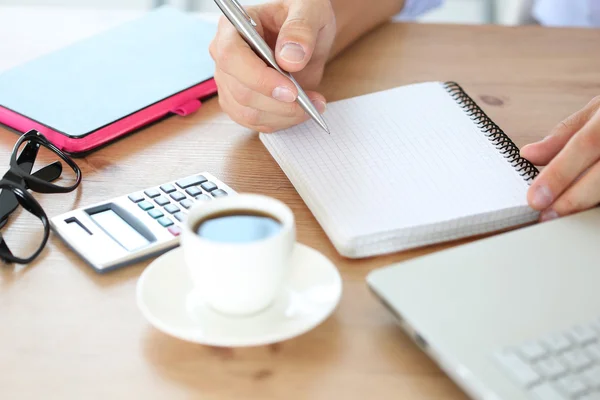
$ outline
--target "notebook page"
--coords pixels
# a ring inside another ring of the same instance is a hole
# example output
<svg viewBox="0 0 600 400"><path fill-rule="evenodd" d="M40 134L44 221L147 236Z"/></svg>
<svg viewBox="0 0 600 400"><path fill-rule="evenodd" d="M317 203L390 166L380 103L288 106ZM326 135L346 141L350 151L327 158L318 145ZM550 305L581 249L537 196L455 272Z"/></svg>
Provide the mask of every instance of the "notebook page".
<svg viewBox="0 0 600 400"><path fill-rule="evenodd" d="M398 230L447 223L458 225L461 218L472 217L462 229L469 236L469 226L488 224L502 218L518 217L527 207L526 198L527 184L480 130L475 125L438 81L406 86L332 103L324 116L332 133L328 136L313 121L273 134L261 134L261 139L272 152L301 195L311 198L307 203L325 230L347 240L359 237L393 232Z"/></svg>

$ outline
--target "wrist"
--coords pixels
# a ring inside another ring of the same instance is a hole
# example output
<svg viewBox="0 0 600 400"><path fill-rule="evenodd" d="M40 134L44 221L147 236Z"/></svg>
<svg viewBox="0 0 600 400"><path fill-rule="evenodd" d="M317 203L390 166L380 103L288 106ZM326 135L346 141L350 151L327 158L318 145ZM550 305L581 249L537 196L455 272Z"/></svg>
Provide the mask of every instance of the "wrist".
<svg viewBox="0 0 600 400"><path fill-rule="evenodd" d="M405 4L405 0L378 0L374 2L362 0L330 0L336 20L336 37L334 46L330 55L329 59L333 58L347 47L366 33L375 28L403 10Z"/></svg>

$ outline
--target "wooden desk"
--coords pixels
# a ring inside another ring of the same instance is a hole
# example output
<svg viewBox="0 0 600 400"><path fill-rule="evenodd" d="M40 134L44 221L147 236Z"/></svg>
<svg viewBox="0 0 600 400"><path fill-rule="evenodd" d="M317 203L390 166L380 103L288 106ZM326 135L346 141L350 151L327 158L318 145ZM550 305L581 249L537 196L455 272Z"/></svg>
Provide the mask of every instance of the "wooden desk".
<svg viewBox="0 0 600 400"><path fill-rule="evenodd" d="M0 266L0 397L15 398L272 399L465 399L463 393L398 329L389 313L371 296L363 278L371 269L451 246L445 245L361 261L349 261L338 256L299 196L253 132L240 128L221 113L217 100L211 100L196 115L186 118L174 117L78 161L85 177L79 192L66 195L36 195L50 216L81 206L203 170L212 171L241 192L259 192L286 201L298 218L298 240L323 252L337 264L345 281L342 301L334 315L316 329L296 339L268 347L238 350L208 348L176 340L153 329L142 317L134 302L135 283L147 262L103 276L96 275L53 235L40 260L29 266ZM326 74L323 91L331 101L422 80L457 80L520 146L543 137L557 122L600 93L600 31L562 29L405 25L388 25L372 33L331 64ZM77 12L53 13L43 9L0 9L0 37L11 39L0 41L0 70L59 45L130 17L123 14ZM0 159L6 163L17 136L0 128Z"/></svg>

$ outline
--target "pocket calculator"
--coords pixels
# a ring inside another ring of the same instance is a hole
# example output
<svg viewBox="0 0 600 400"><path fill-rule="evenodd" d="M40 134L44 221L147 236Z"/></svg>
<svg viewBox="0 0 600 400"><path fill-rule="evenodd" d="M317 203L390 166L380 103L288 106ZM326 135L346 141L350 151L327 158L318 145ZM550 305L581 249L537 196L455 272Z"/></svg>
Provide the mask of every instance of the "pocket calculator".
<svg viewBox="0 0 600 400"><path fill-rule="evenodd" d="M189 208L196 203L216 201L221 197L237 194L233 189L208 172L204 172L121 196L110 200L74 210L51 218L50 224L54 232L74 251L98 272L105 272L137 262L146 258L161 254L179 245L179 236Z"/></svg>

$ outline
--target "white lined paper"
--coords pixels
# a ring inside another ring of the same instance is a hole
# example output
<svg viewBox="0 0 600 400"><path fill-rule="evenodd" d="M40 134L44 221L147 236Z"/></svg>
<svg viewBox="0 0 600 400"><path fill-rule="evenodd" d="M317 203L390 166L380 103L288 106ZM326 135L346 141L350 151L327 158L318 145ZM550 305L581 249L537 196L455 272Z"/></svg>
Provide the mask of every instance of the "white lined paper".
<svg viewBox="0 0 600 400"><path fill-rule="evenodd" d="M505 228L508 220L514 225L516 220L531 221L536 214L527 207L526 196L528 185L437 81L411 85L331 103L324 116L332 134L327 136L313 121L273 134L261 134L261 139L285 172L337 248L357 256L375 251L394 251L443 240L439 236L463 237L481 233L484 225L486 231ZM376 243L390 239L394 242L389 249L379 249ZM377 250L361 249L362 243L371 243Z"/></svg>

